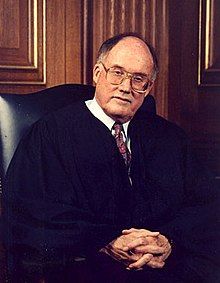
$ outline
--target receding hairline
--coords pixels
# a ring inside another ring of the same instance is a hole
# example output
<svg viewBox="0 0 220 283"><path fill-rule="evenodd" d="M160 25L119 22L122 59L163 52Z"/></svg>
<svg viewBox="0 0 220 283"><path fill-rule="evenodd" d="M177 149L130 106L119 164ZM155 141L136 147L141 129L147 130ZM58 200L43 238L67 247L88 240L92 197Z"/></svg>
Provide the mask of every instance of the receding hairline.
<svg viewBox="0 0 220 283"><path fill-rule="evenodd" d="M138 42L143 45L141 46L146 49L149 54L150 52L151 58L152 56L152 60L153 62L153 58L149 49L148 45L142 40L141 39L134 36L128 36L124 37L108 50L105 52L104 57L107 57L112 50L121 43L130 39L134 39L133 40Z"/></svg>

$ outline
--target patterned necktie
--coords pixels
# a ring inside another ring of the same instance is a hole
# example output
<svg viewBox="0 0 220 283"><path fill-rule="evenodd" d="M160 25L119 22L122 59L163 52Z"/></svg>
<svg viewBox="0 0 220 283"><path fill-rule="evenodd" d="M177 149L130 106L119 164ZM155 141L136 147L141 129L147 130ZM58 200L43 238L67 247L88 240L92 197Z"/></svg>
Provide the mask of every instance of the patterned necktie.
<svg viewBox="0 0 220 283"><path fill-rule="evenodd" d="M129 168L131 161L131 154L128 149L126 143L124 141L122 131L123 127L122 124L116 123L113 126L114 132L115 130L114 137L115 137L117 146L125 162L127 168Z"/></svg>

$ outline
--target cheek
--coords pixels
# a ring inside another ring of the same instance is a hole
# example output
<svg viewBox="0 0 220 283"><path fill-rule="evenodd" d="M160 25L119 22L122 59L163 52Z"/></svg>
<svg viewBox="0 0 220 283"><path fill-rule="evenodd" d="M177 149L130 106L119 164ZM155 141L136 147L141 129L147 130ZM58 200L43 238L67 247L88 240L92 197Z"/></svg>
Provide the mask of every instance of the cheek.
<svg viewBox="0 0 220 283"><path fill-rule="evenodd" d="M96 93L95 95L96 99L102 107L105 107L106 103L107 105L108 103L111 99L112 94L112 90L105 84L97 84L96 87Z"/></svg>
<svg viewBox="0 0 220 283"><path fill-rule="evenodd" d="M106 84L101 84L96 86L96 88L97 96L98 96L100 101L102 101L106 103L110 101L111 101L111 99L114 94L117 90L117 87L112 85L109 85L105 83Z"/></svg>

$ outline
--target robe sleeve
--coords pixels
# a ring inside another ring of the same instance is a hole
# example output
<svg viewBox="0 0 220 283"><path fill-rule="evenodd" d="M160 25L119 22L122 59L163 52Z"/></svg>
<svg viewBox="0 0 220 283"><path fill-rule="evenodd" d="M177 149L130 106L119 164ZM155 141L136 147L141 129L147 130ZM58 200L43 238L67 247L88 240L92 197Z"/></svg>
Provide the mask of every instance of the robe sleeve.
<svg viewBox="0 0 220 283"><path fill-rule="evenodd" d="M20 143L11 163L8 170L4 187L4 211L3 216L5 224L4 232L6 244L9 250L26 248L42 255L45 260L56 261L63 255L74 258L76 256L88 256L92 255L120 234L122 227L118 227L104 223L99 223L87 205L79 202L80 189L78 177L76 171L74 178L70 177L62 159L57 146L54 141L55 133L51 134L51 130L45 121L41 121L36 123ZM76 182L70 181L75 178Z"/></svg>

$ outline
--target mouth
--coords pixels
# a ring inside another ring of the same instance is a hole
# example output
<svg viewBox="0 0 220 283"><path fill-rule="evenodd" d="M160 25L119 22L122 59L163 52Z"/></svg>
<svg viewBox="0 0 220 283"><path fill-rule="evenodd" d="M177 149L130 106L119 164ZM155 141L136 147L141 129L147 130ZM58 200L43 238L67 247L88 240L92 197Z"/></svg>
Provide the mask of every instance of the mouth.
<svg viewBox="0 0 220 283"><path fill-rule="evenodd" d="M131 103L131 99L130 101L128 98L117 96L113 96L112 98L117 100L118 101L122 103Z"/></svg>

